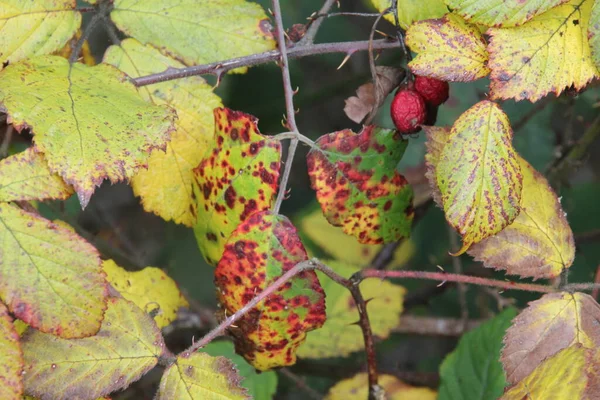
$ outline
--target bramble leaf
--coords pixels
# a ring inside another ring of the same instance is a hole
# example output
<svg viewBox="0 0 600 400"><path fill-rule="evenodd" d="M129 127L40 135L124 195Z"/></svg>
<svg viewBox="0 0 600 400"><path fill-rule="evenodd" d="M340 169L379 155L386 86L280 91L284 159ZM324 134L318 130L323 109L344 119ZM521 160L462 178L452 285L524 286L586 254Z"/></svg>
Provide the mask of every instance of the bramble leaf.
<svg viewBox="0 0 600 400"><path fill-rule="evenodd" d="M70 66L67 60L58 56L44 56L11 65L0 72L0 77L4 83L0 89L0 101L9 115L9 119L18 131L30 126L33 132L36 151L43 152L51 170L61 175L66 182L73 185L83 208L87 205L94 190L106 178L113 182L130 178L138 167L146 163L151 150L165 146L176 115L173 109L148 104L138 94L125 75L112 66L102 64L92 67L77 63Z"/></svg>
<svg viewBox="0 0 600 400"><path fill-rule="evenodd" d="M592 60L595 65L597 69L600 68L600 2L596 1L595 0L592 8L588 28L588 36L591 53Z"/></svg>
<svg viewBox="0 0 600 400"><path fill-rule="evenodd" d="M453 14L448 14L442 18L421 21L414 24L406 31L406 44L418 54L408 65L413 73L423 76L428 76L447 81L462 82L472 81L486 76L490 71L487 66L488 58L485 39L477 27L468 23L460 16Z"/></svg>
<svg viewBox="0 0 600 400"><path fill-rule="evenodd" d="M234 364L229 360L223 357L213 357L205 353L199 352L193 353L185 352L177 357L176 361L166 369L161 380L157 395L155 400L167 400L176 399L187 400L206 399L241 400L250 399L246 390L240 384L242 380Z"/></svg>
<svg viewBox="0 0 600 400"><path fill-rule="evenodd" d="M333 226L342 226L345 233L355 236L362 243L373 244L386 243L398 240L409 235L414 211L412 205L413 193L405 178L397 172L396 167L403 155L408 142L396 131L371 126L367 126L358 134L348 129L322 136L307 156L307 164L312 188L316 191L317 197L326 218Z"/></svg>
<svg viewBox="0 0 600 400"><path fill-rule="evenodd" d="M128 386L156 365L158 358L163 352L164 344L160 331L152 319L139 308L127 300L113 297L108 299L108 306L102 326L97 335L88 338L67 340L29 329L22 339L25 360L24 379L26 393L44 399L88 399L100 397Z"/></svg>
<svg viewBox="0 0 600 400"><path fill-rule="evenodd" d="M71 196L73 190L70 186L66 184L60 176L50 171L47 163L43 155L34 151L33 148L29 148L22 152L11 156L0 161L0 202L20 201L54 199L65 199Z"/></svg>
<svg viewBox="0 0 600 400"><path fill-rule="evenodd" d="M198 166L194 169L193 198L197 202L193 206L193 213L197 218L194 231L200 249L207 262L214 265L221 259L226 241L239 224L254 212L270 209L278 187L281 152L280 142L259 133L256 119L250 115L225 108L218 108L214 110L215 126L215 144L213 150L206 153Z"/></svg>
<svg viewBox="0 0 600 400"><path fill-rule="evenodd" d="M4 400L21 400L23 393L22 371L23 369L23 356L19 336L14 326L6 308L1 302L0 304L0 398Z"/></svg>
<svg viewBox="0 0 600 400"><path fill-rule="evenodd" d="M224 253L215 271L215 281L219 302L227 314L233 314L246 304L283 274L300 262L307 260L306 252L293 226L286 217L273 214L268 211L253 214L238 226L227 242ZM280 366L293 365L296 360L296 349L305 339L307 332L322 326L325 321L325 296L314 271L304 271L286 283L238 321L235 327L230 327L229 332L235 339L236 351L257 369L262 371Z"/></svg>
<svg viewBox="0 0 600 400"><path fill-rule="evenodd" d="M508 118L498 105L489 101L481 101L462 114L455 122L446 143L441 152L435 171L438 187L442 196L443 207L448 221L463 237L463 246L455 255L461 254L473 244L499 232L513 221L518 216L522 185L522 178L516 152L512 146L512 131Z"/></svg>
<svg viewBox="0 0 600 400"><path fill-rule="evenodd" d="M242 0L165 0L157 1L115 0L111 18L120 30L145 44L150 44L179 59L187 65L204 64L273 50L275 46L270 23L263 9L257 4Z"/></svg>
<svg viewBox="0 0 600 400"><path fill-rule="evenodd" d="M446 144L451 132L451 127L423 126L423 130L425 131L427 140L426 143L427 153L425 154L426 170L425 175L429 182L432 192L432 197L436 204L442 208L443 208L442 196L437 184L436 167L439 161L442 151Z"/></svg>
<svg viewBox="0 0 600 400"><path fill-rule="evenodd" d="M488 49L490 55L489 64L491 71L490 93L493 99L506 99L513 98L517 100L527 99L534 102L552 92L559 94L565 89L571 86L578 90L583 88L593 78L597 75L597 70L592 61L588 39L588 26L593 0L570 0L569 2L554 8L534 18L522 26L508 29L494 28L489 29L488 33L491 37Z"/></svg>
<svg viewBox="0 0 600 400"><path fill-rule="evenodd" d="M0 241L3 245L0 260L0 297L15 316L39 330L66 338L84 337L95 334L100 327L106 307L107 288L98 253L93 247L72 231L36 215L24 211L11 204L0 202Z"/></svg>
<svg viewBox="0 0 600 400"><path fill-rule="evenodd" d="M297 353L299 357L310 358L345 357L355 351L364 350L364 343L361 328L356 323L359 319L359 314L350 292L345 288L328 278L317 270L317 275L326 294L327 319L322 328L308 333L306 341L299 347ZM375 336L383 339L387 338L394 327L398 326L403 308L403 299L406 291L403 287L386 282L374 280L363 281L360 285L361 292L364 298L368 300L367 308L372 332ZM323 261L341 276L348 277L361 269L343 263L332 261Z"/></svg>
<svg viewBox="0 0 600 400"><path fill-rule="evenodd" d="M437 394L435 391L424 387L415 387L407 384L392 375L380 374L378 382L381 387L385 390L387 400L436 400ZM366 373L359 373L353 377L339 382L331 388L325 400L363 400L368 398L368 378Z"/></svg>
<svg viewBox="0 0 600 400"><path fill-rule="evenodd" d="M33 1L13 0L4 0L0 5L0 61L0 69L7 64L13 64L30 57L43 55L52 53L62 48L75 34L81 23L81 14L75 10L76 0L37 0Z"/></svg>
<svg viewBox="0 0 600 400"><path fill-rule="evenodd" d="M165 272L158 268L154 267L147 267L139 271L129 272L119 266L112 260L107 260L103 262L102 267L107 276L107 281L126 299L131 301L140 308L153 317L158 327L162 328L170 324L177 316L177 309L190 306L187 301L180 292L176 284Z"/></svg>
<svg viewBox="0 0 600 400"><path fill-rule="evenodd" d="M529 303L528 307L519 314L505 335L501 360L507 375L507 381L512 384L516 384L528 376L547 358L570 346L580 344L584 347L594 349L600 345L600 306L589 294L564 292L547 294L540 299Z"/></svg>
<svg viewBox="0 0 600 400"><path fill-rule="evenodd" d="M199 164L203 155L210 146L214 130L214 122L213 109L221 106L221 100L212 92L212 88L200 77L190 77L142 87L138 89L141 96L151 103L158 105L167 104L177 110L178 118L175 125L176 129L166 147L166 152L153 152L148 161L148 169L141 169L132 177L131 184L135 194L141 197L144 209L155 213L165 219L192 226L196 220L190 209L192 205L192 170ZM134 39L125 39L120 46L111 46L104 55L104 62L112 64L133 78L160 72L170 67L180 68L184 65L173 59L163 55L153 47L142 45Z"/></svg>
<svg viewBox="0 0 600 400"><path fill-rule="evenodd" d="M444 3L444 0L397 0L398 19L400 27L406 30L413 22L429 19L443 17L448 11L448 9ZM371 3L380 13L387 9L392 5L392 1L388 0L371 0ZM394 24L395 24L395 18L393 14L389 13L383 17L387 20Z"/></svg>

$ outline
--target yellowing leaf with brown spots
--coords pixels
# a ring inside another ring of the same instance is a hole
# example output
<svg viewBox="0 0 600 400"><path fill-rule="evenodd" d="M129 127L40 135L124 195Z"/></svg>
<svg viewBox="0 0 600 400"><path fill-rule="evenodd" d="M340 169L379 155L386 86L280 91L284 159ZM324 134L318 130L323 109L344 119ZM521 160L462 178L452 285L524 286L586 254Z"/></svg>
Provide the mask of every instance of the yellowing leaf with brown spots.
<svg viewBox="0 0 600 400"><path fill-rule="evenodd" d="M131 182L135 194L141 197L144 208L148 211L153 212L165 219L191 226L195 223L195 217L192 213L192 191L193 169L198 165L207 149L212 146L212 138L214 130L214 122L213 109L221 106L221 100L212 92L212 88L200 77L191 77L140 87L137 91L150 103L158 105L166 104L177 110L176 130L172 135L165 152L153 152L148 161L148 169L140 169L134 176ZM180 68L185 66L179 62L164 55L149 45L144 46L134 39L126 39L118 46L111 46L104 55L104 61L115 66L133 78L163 71L170 67Z"/></svg>
<svg viewBox="0 0 600 400"><path fill-rule="evenodd" d="M23 367L23 357L19 335L16 331L14 326L6 308L1 302L0 304L0 398L4 400L19 400L22 398L23 390L22 373Z"/></svg>
<svg viewBox="0 0 600 400"><path fill-rule="evenodd" d="M64 339L29 329L22 339L25 362L24 377L26 393L39 398L56 400L93 399L127 387L155 366L164 349L164 343L160 331L152 319L133 303L121 298L109 298L108 305L102 327L96 336L80 339Z"/></svg>
<svg viewBox="0 0 600 400"><path fill-rule="evenodd" d="M73 189L63 181L59 175L50 171L47 163L43 155L35 152L31 147L24 151L6 158L0 161L0 202L21 201L55 199L65 199L71 196Z"/></svg>
<svg viewBox="0 0 600 400"><path fill-rule="evenodd" d="M427 153L425 154L426 170L425 175L432 190L432 197L438 206L442 207L443 209L442 196L437 185L436 167L443 149L447 142L451 132L451 128L449 127L423 126L423 130L425 131L427 140L426 143Z"/></svg>
<svg viewBox="0 0 600 400"><path fill-rule="evenodd" d="M600 2L594 0L594 4L592 8L589 22L588 27L588 36L592 59L596 68L600 68Z"/></svg>
<svg viewBox="0 0 600 400"><path fill-rule="evenodd" d="M487 66L488 58L485 40L477 27L468 23L460 16L453 14L448 14L444 17L439 19L424 20L411 25L406 34L406 44L418 55L408 64L413 73L424 76L428 76L447 81L463 82L475 80L485 76L490 72Z"/></svg>
<svg viewBox="0 0 600 400"><path fill-rule="evenodd" d="M600 307L592 297L587 294L562 292L543 295L541 299L534 301L513 320L513 325L508 329L504 338L504 346L501 359L507 376L507 381L512 384L516 384L528 376L547 358L570 346L580 344L586 348L594 349L600 347Z"/></svg>
<svg viewBox="0 0 600 400"><path fill-rule="evenodd" d="M575 245L572 231L566 219L565 214L556 195L549 185L546 179L522 158L518 156L523 178L523 184L520 213L512 223L498 233L473 246L468 252L478 261L482 261L486 267L505 270L510 274L515 274L523 277L544 278L551 278L557 276L572 265L575 255Z"/></svg>
<svg viewBox="0 0 600 400"><path fill-rule="evenodd" d="M393 242L409 235L414 212L412 205L413 193L405 178L397 172L396 168L404 153L408 142L396 131L371 126L367 126L358 134L348 129L322 136L307 156L307 164L312 188L316 191L317 197L326 218L333 226L342 226L344 232L357 238L361 243L376 244Z"/></svg>
<svg viewBox="0 0 600 400"><path fill-rule="evenodd" d="M87 204L95 188L105 179L115 182L130 178L139 167L146 164L151 150L165 147L176 116L174 109L149 104L143 100L125 75L112 66L102 64L92 67L77 63L70 66L67 60L58 56L43 56L8 66L0 74L3 84L0 88L0 101L18 132L29 126L33 132L36 151L43 152L51 171L58 173L66 182L73 185L84 208Z"/></svg>
<svg viewBox="0 0 600 400"><path fill-rule="evenodd" d="M406 30L413 22L429 19L442 17L449 11L443 0L397 0L398 20L400 27ZM390 0L371 0L371 3L380 13L389 8L392 4ZM392 13L388 13L383 17L395 25L395 18Z"/></svg>
<svg viewBox="0 0 600 400"><path fill-rule="evenodd" d="M24 211L9 203L0 203L0 241L2 248L0 259L0 298L15 316L39 330L67 338L90 336L98 332L106 307L107 288L104 275L101 270L100 259L96 249L72 231L34 214Z"/></svg>
<svg viewBox="0 0 600 400"><path fill-rule="evenodd" d="M219 301L227 316L233 314L253 299L256 295L269 286L278 278L297 264L307 260L307 255L294 227L286 217L273 214L269 211L255 213L238 226L227 242L224 253L215 271L215 282ZM290 280L243 317L227 331L235 338L236 351L257 369L262 371L281 366L293 365L296 360L296 349L304 340L307 332L322 326L325 321L325 296L314 271L304 271Z"/></svg>
<svg viewBox="0 0 600 400"><path fill-rule="evenodd" d="M392 375L380 374L378 382L381 387L385 390L387 400L437 400L437 392L428 388L411 386L401 381ZM359 373L353 377L339 382L331 388L325 400L363 400L368 398L368 377L366 373Z"/></svg>
<svg viewBox="0 0 600 400"><path fill-rule="evenodd" d="M207 262L214 265L221 259L225 244L232 232L252 213L270 209L278 187L281 152L280 142L260 134L257 125L257 120L251 115L225 108L214 109L215 127L214 141L212 150L206 153L194 171L193 196L196 202L193 206L193 213L197 218L194 230L199 247Z"/></svg>
<svg viewBox="0 0 600 400"><path fill-rule="evenodd" d="M240 385L242 380L235 365L228 359L224 357L214 357L200 351L193 353L185 352L178 356L176 361L166 369L160 382L156 400L170 400L174 399L183 400L209 399L220 400L241 400L250 399L246 389Z"/></svg>
<svg viewBox="0 0 600 400"><path fill-rule="evenodd" d="M103 262L103 269L107 276L108 282L126 299L131 301L147 313L153 317L159 328L162 328L170 324L177 316L177 312L179 308L188 307L188 303L179 290L176 283L161 269L154 267L147 267L139 271L130 272L120 267L112 260L107 260Z"/></svg>
<svg viewBox="0 0 600 400"><path fill-rule="evenodd" d="M361 327L356 323L359 319L359 314L350 292L345 288L317 271L317 275L322 283L326 296L327 319L322 328L308 333L306 341L299 348L297 353L299 357L309 358L345 357L353 352L363 350L364 344ZM403 300L406 290L402 287L388 282L375 280L365 280L360 285L361 292L364 298L368 300L367 308L372 331L375 336L382 339L386 339L394 327L398 326L403 308ZM347 264L333 261L323 261L341 276L348 277L361 269Z"/></svg>
<svg viewBox="0 0 600 400"><path fill-rule="evenodd" d="M473 244L499 232L512 222L518 216L522 187L521 170L516 153L512 145L512 130L507 116L495 102L481 101L462 114L455 122L445 145L439 155L439 160L435 172L447 220L463 237L463 246L456 254L461 254Z"/></svg>
<svg viewBox="0 0 600 400"><path fill-rule="evenodd" d="M81 23L81 14L75 10L76 0L5 0L0 3L0 52L0 69L4 63L13 64L30 57L43 55L52 53L62 48L75 34Z"/></svg>
<svg viewBox="0 0 600 400"><path fill-rule="evenodd" d="M490 92L494 99L506 99L513 98L517 100L527 99L534 102L552 92L558 95L565 89L572 86L576 89L581 89L593 78L597 75L597 70L592 61L588 39L588 26L593 0L572 0L534 18L522 26L508 29L491 28L488 33L491 37L488 49L490 54L489 65L491 72Z"/></svg>

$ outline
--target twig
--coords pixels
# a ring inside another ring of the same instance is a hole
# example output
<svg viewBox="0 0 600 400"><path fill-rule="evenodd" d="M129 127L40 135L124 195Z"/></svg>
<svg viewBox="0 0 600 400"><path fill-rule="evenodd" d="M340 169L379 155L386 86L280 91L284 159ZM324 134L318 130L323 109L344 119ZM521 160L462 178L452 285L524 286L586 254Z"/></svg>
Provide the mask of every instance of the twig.
<svg viewBox="0 0 600 400"><path fill-rule="evenodd" d="M82 13L88 12L92 12L96 11L96 8L94 7L80 7L75 9L75 11L79 12L84 12Z"/></svg>
<svg viewBox="0 0 600 400"><path fill-rule="evenodd" d="M112 43L119 46L121 45L121 41L119 37L118 36L117 30L114 24L107 15L103 15L104 24L103 26Z"/></svg>
<svg viewBox="0 0 600 400"><path fill-rule="evenodd" d="M312 148L316 148L316 143L309 138L299 133L289 132L283 132L272 137L276 140L297 139Z"/></svg>
<svg viewBox="0 0 600 400"><path fill-rule="evenodd" d="M368 52L370 72L371 72L375 96L375 104L377 105L369 114L364 122L366 124L370 124L373 119L377 113L379 107L382 103L382 94L379 88L379 79L375 65L375 62L373 52L373 46L374 34L376 30L377 25L384 15L388 13L390 9L385 9L387 10L382 11L379 15L375 20L372 26L369 37L369 45Z"/></svg>
<svg viewBox="0 0 600 400"><path fill-rule="evenodd" d="M0 146L0 159L2 159L8 156L10 144L11 144L14 128L12 124L6 126L5 133L4 137Z"/></svg>
<svg viewBox="0 0 600 400"><path fill-rule="evenodd" d="M72 64L76 62L86 41L89 37L91 33L100 20L103 20L108 11L111 6L101 3L96 14L94 14L79 39L76 43L69 58L69 63Z"/></svg>
<svg viewBox="0 0 600 400"><path fill-rule="evenodd" d="M324 396L315 390L310 387L303 379L291 371L287 368L282 368L277 371L295 383L298 388L302 390L307 394L309 398L316 400L321 400Z"/></svg>
<svg viewBox="0 0 600 400"><path fill-rule="evenodd" d="M352 16L361 17L374 18L378 17L381 13L371 13L351 12L335 12L331 13L323 14L321 13L315 14L310 17L310 19L325 18L329 18L339 16Z"/></svg>
<svg viewBox="0 0 600 400"><path fill-rule="evenodd" d="M467 286L463 283L457 283L457 287L459 303L461 311L461 318L465 325L469 317L468 312L468 306L466 296ZM448 230L451 248L452 252L457 252L460 248L460 244L458 240L458 236L450 225L448 225ZM463 271L462 263L459 255L452 257L453 272L456 274L462 275Z"/></svg>
<svg viewBox="0 0 600 400"><path fill-rule="evenodd" d="M578 246L579 245L586 243L593 242L600 239L600 229L596 229L585 232L579 233L580 234L575 234L575 242Z"/></svg>
<svg viewBox="0 0 600 400"><path fill-rule="evenodd" d="M547 105L557 99L551 96L548 96L535 103L531 109L520 119L513 124L512 128L515 133L522 129L530 120L532 118L539 112L543 110Z"/></svg>
<svg viewBox="0 0 600 400"><path fill-rule="evenodd" d="M319 17L314 19L307 30L305 34L302 38L295 46L301 46L313 44L316 35L324 19ZM325 0L325 2L320 10L319 9L318 15L326 15L332 7L338 0Z"/></svg>
<svg viewBox="0 0 600 400"><path fill-rule="evenodd" d="M446 336L450 337L462 335L465 330L471 330L480 324L485 320L471 320L463 321L462 319L434 317L422 317L410 315L402 315L398 326L393 329L393 332L399 333L419 335L438 336Z"/></svg>

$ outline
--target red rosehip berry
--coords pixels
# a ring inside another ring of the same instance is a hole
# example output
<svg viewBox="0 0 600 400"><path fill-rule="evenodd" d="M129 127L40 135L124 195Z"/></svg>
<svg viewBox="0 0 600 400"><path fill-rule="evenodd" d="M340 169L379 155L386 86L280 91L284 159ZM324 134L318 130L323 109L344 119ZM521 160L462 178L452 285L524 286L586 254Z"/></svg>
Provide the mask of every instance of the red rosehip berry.
<svg viewBox="0 0 600 400"><path fill-rule="evenodd" d="M421 95L410 87L398 90L391 104L391 117L398 131L402 134L408 134L420 131L421 129L420 125L424 123L426 119L426 105Z"/></svg>
<svg viewBox="0 0 600 400"><path fill-rule="evenodd" d="M417 92L422 96L426 103L435 106L439 106L447 100L449 96L449 86L447 82L433 78L422 76L415 76L414 87Z"/></svg>

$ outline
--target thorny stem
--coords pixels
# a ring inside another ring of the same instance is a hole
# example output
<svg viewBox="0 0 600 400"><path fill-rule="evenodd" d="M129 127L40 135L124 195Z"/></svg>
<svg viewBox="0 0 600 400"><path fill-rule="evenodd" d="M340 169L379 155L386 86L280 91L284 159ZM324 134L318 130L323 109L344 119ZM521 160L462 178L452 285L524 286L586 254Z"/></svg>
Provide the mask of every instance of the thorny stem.
<svg viewBox="0 0 600 400"><path fill-rule="evenodd" d="M102 2L98 8L96 15L95 13L72 50L72 52L68 60L70 64L74 64L77 60L86 41L98 23L105 18L105 16L109 11L111 6Z"/></svg>
<svg viewBox="0 0 600 400"><path fill-rule="evenodd" d="M468 308L466 294L467 288L464 283L457 283L457 287L459 303L461 311L461 319L466 323L469 317L468 312ZM458 236L452 227L448 224L448 230L451 247L451 251L454 252L458 251L460 248L460 244L458 240ZM456 256L452 258L453 271L456 274L462 275L463 271L463 268L460 256Z"/></svg>
<svg viewBox="0 0 600 400"><path fill-rule="evenodd" d="M296 44L300 46L312 44L316 35L324 19L325 18L317 18L312 21L304 36L304 37ZM324 4L320 10L319 9L318 15L326 15L333 6L338 0L326 0Z"/></svg>
<svg viewBox="0 0 600 400"><path fill-rule="evenodd" d="M311 148L315 148L316 146L315 142L313 141L309 138L299 133L293 132L284 132L273 136L273 139L281 141L281 140L292 139L297 139L302 142L306 144Z"/></svg>
<svg viewBox="0 0 600 400"><path fill-rule="evenodd" d="M382 102L382 93L378 90L379 86L379 78L377 74L373 52L373 46L372 46L377 25L383 16L389 12L389 8L380 13L375 20L372 26L369 37L369 46L368 51L370 71L372 76L373 85L375 94L375 104L379 106ZM370 124L376 114L377 109L372 109L374 110L370 113L365 121L365 124Z"/></svg>

